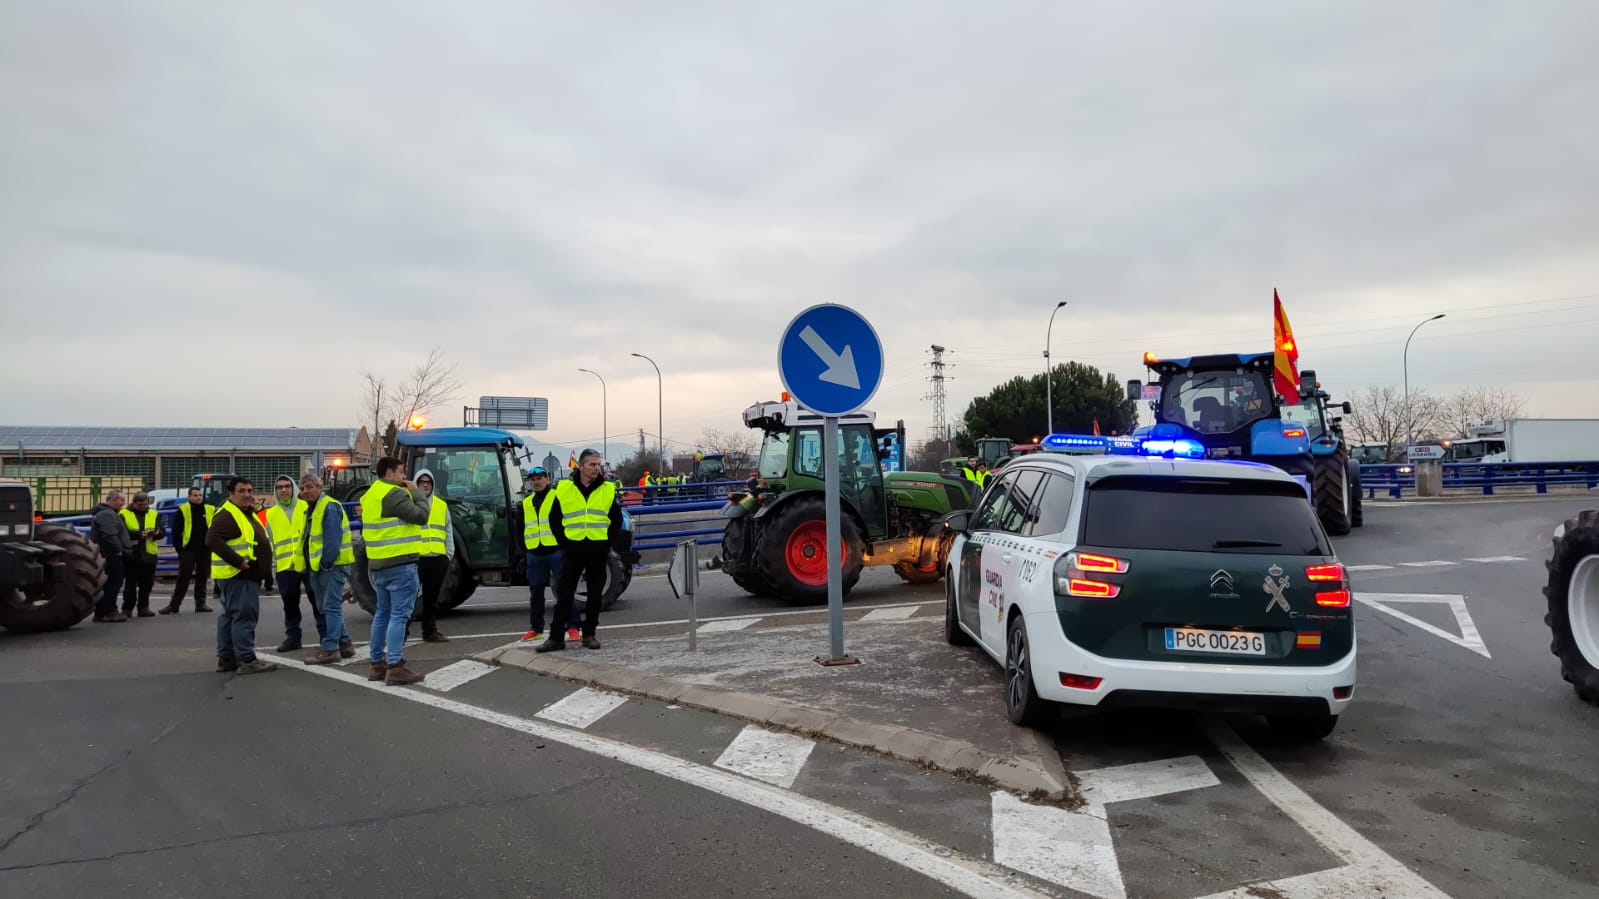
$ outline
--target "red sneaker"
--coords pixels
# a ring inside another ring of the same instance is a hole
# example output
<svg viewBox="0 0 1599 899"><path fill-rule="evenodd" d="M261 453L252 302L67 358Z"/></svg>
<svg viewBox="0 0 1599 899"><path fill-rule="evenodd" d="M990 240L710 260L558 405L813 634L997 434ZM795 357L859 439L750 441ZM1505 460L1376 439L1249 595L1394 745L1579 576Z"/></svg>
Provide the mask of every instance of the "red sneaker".
<svg viewBox="0 0 1599 899"><path fill-rule="evenodd" d="M576 628L569 628L566 632L566 639L571 640L578 640L580 637L580 631Z"/></svg>
<svg viewBox="0 0 1599 899"><path fill-rule="evenodd" d="M527 642L536 640L542 637L542 632L534 630L530 630L525 632L520 639L521 642Z"/></svg>

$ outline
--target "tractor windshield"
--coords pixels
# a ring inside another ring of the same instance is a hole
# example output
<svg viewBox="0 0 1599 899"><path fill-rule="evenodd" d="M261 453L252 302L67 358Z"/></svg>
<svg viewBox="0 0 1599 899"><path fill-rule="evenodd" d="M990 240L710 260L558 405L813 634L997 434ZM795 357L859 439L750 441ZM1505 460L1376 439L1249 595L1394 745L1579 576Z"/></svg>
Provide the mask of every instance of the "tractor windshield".
<svg viewBox="0 0 1599 899"><path fill-rule="evenodd" d="M1179 372L1169 376L1162 382L1159 417L1162 421L1180 424L1202 434L1222 434L1234 432L1258 420L1270 417L1272 410L1271 392L1264 373L1250 370L1219 369Z"/></svg>
<svg viewBox="0 0 1599 899"><path fill-rule="evenodd" d="M1308 439L1313 441L1321 437L1326 431L1324 417L1320 402L1314 398L1310 398L1297 405L1284 405L1279 414L1284 421L1291 421L1304 427Z"/></svg>
<svg viewBox="0 0 1599 899"><path fill-rule="evenodd" d="M474 567L497 567L508 563L508 510L513 498L508 483L520 490L514 459L495 446L464 446L460 447L419 447L412 453L410 469L411 478L426 468L433 476L436 495L448 503L456 544L468 554Z"/></svg>
<svg viewBox="0 0 1599 899"><path fill-rule="evenodd" d="M759 477L765 479L780 479L786 477L788 470L788 458L789 436L788 432L766 433L761 449L757 467Z"/></svg>

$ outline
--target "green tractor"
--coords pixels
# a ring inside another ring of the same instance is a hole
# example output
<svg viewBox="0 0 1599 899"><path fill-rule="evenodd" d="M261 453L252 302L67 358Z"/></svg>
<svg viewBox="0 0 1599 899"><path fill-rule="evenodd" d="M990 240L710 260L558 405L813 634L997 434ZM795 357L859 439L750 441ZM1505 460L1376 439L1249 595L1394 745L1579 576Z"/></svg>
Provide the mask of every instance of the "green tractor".
<svg viewBox="0 0 1599 899"><path fill-rule="evenodd" d="M746 492L730 493L720 563L738 585L752 594L813 602L826 600L828 567L825 539L824 476L822 466L823 419L789 402L770 402L753 405L743 413L745 426L763 431L757 474ZM952 512L971 508L976 497L973 485L959 477L930 473L882 472L882 438L902 432L876 429L874 413L865 412L839 417L839 445L843 591L848 594L866 565L891 565L901 578L912 583L930 583L939 579L953 534L945 525Z"/></svg>

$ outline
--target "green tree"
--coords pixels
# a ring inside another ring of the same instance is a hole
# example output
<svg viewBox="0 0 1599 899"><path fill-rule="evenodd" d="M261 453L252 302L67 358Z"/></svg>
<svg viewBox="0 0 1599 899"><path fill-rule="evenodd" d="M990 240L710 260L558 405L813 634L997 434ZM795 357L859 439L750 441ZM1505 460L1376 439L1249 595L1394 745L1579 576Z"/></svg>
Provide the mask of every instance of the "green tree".
<svg viewBox="0 0 1599 899"><path fill-rule="evenodd" d="M1056 433L1091 433L1097 420L1102 435L1128 434L1137 426L1137 403L1126 399L1125 388L1114 373L1102 373L1095 367L1076 362L1054 366L1052 373L1053 426ZM1006 437L1016 442L1029 442L1033 437L1044 434L1046 426L1046 388L1043 374L1016 377L997 386L986 396L972 400L965 412L955 439L961 453L973 453L978 437Z"/></svg>

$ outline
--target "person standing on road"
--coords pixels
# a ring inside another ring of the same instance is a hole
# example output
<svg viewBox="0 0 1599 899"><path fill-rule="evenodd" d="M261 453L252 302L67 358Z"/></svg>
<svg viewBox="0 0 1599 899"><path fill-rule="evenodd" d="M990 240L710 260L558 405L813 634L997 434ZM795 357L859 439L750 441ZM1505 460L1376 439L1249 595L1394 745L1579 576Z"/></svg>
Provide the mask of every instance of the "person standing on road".
<svg viewBox="0 0 1599 899"><path fill-rule="evenodd" d="M527 477L529 492L522 502L524 544L526 552L526 567L530 596L530 630L520 638L524 641L535 640L543 636L545 629L545 610L546 588L560 581L562 555L551 524L551 518L556 492L550 488L550 474L544 467L535 467L529 470Z"/></svg>
<svg viewBox="0 0 1599 899"><path fill-rule="evenodd" d="M369 680L396 685L418 683L423 677L408 668L403 659L405 632L419 589L418 561L420 557L423 529L429 518L428 498L403 474L402 463L394 457L382 457L374 468L377 477L361 500L364 545L369 570L376 593L376 607L371 624Z"/></svg>
<svg viewBox="0 0 1599 899"><path fill-rule="evenodd" d="M120 490L112 490L107 493L104 501L96 505L91 512L90 539L98 547L104 562L105 579L92 620L96 622L122 622L128 620L128 616L117 609L117 599L123 588L126 556L133 550L127 527L120 514L125 504L125 496Z"/></svg>
<svg viewBox="0 0 1599 899"><path fill-rule="evenodd" d="M578 579L584 579L588 592L581 627L581 644L588 649L601 649L596 633L603 598L610 546L620 538L624 520L615 485L601 477L602 460L597 450L585 449L580 456L578 470L556 488L549 521L563 555L550 636L535 648L539 653L565 649L565 630L572 615Z"/></svg>
<svg viewBox="0 0 1599 899"><path fill-rule="evenodd" d="M213 519L216 509L205 504L201 488L191 487L187 494L187 502L176 510L173 545L178 555L178 572L172 600L158 612L163 615L178 613L192 577L195 584L195 611L200 614L212 611L205 601L209 571L208 552L205 548L207 530Z"/></svg>
<svg viewBox="0 0 1599 899"><path fill-rule="evenodd" d="M221 594L221 609L217 618L217 671L250 674L276 671L277 664L257 659L255 652L255 634L259 613L260 586L273 558L272 545L266 530L254 516L256 505L253 482L247 478L235 476L227 484L227 496L207 533L206 544L211 554L211 578L218 584Z"/></svg>
<svg viewBox="0 0 1599 899"><path fill-rule="evenodd" d="M124 593L122 611L125 616L136 612L138 617L154 617L155 613L148 608L154 585L159 552L159 541L165 534L159 515L150 505L150 494L141 491L134 495L130 507L122 509L120 514L128 530L132 549L127 557Z"/></svg>
<svg viewBox="0 0 1599 899"><path fill-rule="evenodd" d="M308 509L307 502L295 496L295 480L286 474L275 479L276 504L264 510L265 524L273 546L275 580L283 605L285 625L285 639L277 648L278 653L302 649L301 589L306 583L306 561L303 544L303 530ZM324 622L313 598L311 604L316 628L320 637L325 636Z"/></svg>
<svg viewBox="0 0 1599 899"><path fill-rule="evenodd" d="M306 517L301 528L303 538L302 551L310 569L309 588L313 610L317 615L321 644L318 652L306 660L306 664L327 664L354 657L355 651L344 624L341 597L354 560L347 515L342 505L324 494L321 479L309 473L302 476L299 493L307 506Z"/></svg>
<svg viewBox="0 0 1599 899"><path fill-rule="evenodd" d="M436 643L448 642L448 638L438 630L436 620L441 591L447 578L454 555L453 527L447 504L435 494L433 474L424 468L415 476L416 485L427 498L429 513L427 524L423 528L423 538L418 564L418 574L421 585L421 611L422 637L425 642ZM410 631L407 622L407 637Z"/></svg>

